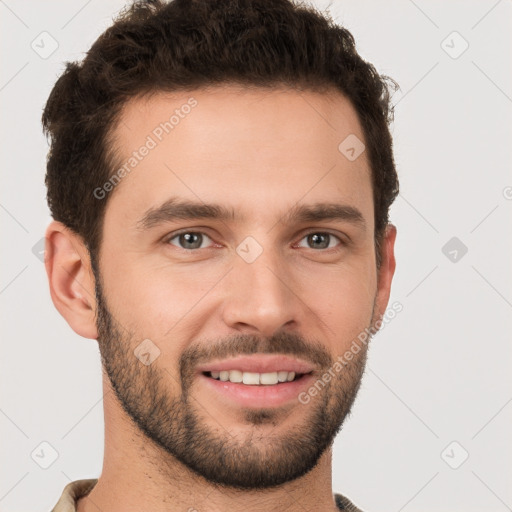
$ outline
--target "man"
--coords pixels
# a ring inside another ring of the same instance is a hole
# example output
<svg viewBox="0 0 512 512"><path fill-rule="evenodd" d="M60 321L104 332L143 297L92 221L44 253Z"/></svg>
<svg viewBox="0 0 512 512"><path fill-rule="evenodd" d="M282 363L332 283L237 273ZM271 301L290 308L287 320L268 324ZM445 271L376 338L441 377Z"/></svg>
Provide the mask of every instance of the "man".
<svg viewBox="0 0 512 512"><path fill-rule="evenodd" d="M314 511L359 510L349 499L331 489L332 444L352 406L364 371L368 342L360 333L375 332L387 306L395 267L394 248L396 229L388 220L388 210L399 191L388 124L391 118L387 81L357 55L351 34L311 8L299 7L286 0L175 1L168 3L142 1L127 9L94 44L82 63L70 63L55 85L44 111L43 124L51 139L46 181L53 220L46 231L46 266L53 303L77 334L98 341L103 369L105 432L104 464L100 478L77 480L67 485L52 512L227 511Z"/></svg>

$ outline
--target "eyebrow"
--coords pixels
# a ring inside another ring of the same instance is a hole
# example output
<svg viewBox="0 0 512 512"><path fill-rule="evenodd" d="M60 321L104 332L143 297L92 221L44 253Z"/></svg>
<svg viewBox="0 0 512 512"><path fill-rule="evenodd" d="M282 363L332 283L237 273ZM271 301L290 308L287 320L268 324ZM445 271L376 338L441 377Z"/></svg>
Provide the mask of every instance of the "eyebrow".
<svg viewBox="0 0 512 512"><path fill-rule="evenodd" d="M236 216L235 211L224 206L215 204L209 204L176 198L170 198L158 207L153 207L146 211L142 218L136 224L138 230L147 230L164 223L178 220L211 219L224 220L235 220Z"/></svg>
<svg viewBox="0 0 512 512"><path fill-rule="evenodd" d="M217 204L208 204L177 198L170 198L159 206L148 209L136 224L137 229L143 231L149 230L162 224L178 220L201 220L205 219L227 221L245 221L245 216L236 213L233 209ZM361 211L350 205L328 202L322 202L309 205L295 205L285 214L280 218L280 222L286 224L335 220L346 221L364 230L366 229L366 221Z"/></svg>
<svg viewBox="0 0 512 512"><path fill-rule="evenodd" d="M364 217L360 210L350 205L346 205L339 203L327 203L323 202L310 205L296 205L290 209L286 215L280 221L286 224L290 224L294 222L310 222L336 220L346 221L364 230L366 229L366 222Z"/></svg>

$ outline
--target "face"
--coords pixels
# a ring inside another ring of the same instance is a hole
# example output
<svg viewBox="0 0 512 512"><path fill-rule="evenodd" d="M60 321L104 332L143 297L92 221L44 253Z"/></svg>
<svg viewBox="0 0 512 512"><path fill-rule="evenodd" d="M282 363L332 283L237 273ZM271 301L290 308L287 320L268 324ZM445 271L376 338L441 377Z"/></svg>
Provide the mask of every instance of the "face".
<svg viewBox="0 0 512 512"><path fill-rule="evenodd" d="M126 171L108 197L96 283L98 338L103 365L122 408L141 432L166 453L206 479L224 486L248 489L280 485L308 473L332 443L354 401L365 366L366 344L338 371L335 364L351 346L352 342L384 312L390 287L379 287L375 255L371 175L366 153L351 161L337 147L350 135L365 140L356 113L342 95L286 90L246 90L226 86L174 95L162 94L129 102L114 133L117 158ZM172 126L164 123L175 113Z"/></svg>

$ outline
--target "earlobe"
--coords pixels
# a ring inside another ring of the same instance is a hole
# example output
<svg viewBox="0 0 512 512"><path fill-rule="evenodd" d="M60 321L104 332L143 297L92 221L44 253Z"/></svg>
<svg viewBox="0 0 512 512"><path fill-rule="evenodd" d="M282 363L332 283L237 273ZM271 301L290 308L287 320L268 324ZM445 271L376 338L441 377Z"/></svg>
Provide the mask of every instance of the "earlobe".
<svg viewBox="0 0 512 512"><path fill-rule="evenodd" d="M60 222L52 221L46 230L45 265L48 277L51 297L56 308L75 332L81 336L92 339L97 339L97 332L95 318L96 305L94 276L91 269L89 253L80 236L70 230Z"/></svg>

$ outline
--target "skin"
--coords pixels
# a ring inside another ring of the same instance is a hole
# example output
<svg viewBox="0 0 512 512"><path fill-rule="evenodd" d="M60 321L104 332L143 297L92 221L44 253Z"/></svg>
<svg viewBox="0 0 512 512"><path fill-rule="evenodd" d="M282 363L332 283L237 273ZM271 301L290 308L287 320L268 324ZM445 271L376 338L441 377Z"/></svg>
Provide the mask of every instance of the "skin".
<svg viewBox="0 0 512 512"><path fill-rule="evenodd" d="M133 99L126 104L113 136L121 165L172 112L193 97L199 104L121 181L108 197L99 262L101 280L96 280L84 241L57 221L48 225L46 265L53 303L75 332L84 337L98 340L103 366L105 445L103 471L91 493L78 501L78 512L187 511L335 511L331 478L332 444L356 396L366 360L366 346L307 405L293 401L277 408L242 408L209 390L194 374L196 363L222 359L229 354L282 353L312 362L319 377L349 348L356 336L374 324L386 311L395 267L394 246L397 228L389 224L381 247L382 267L376 271L373 204L370 169L366 153L350 162L337 148L350 133L365 141L358 118L350 102L337 92L321 93L288 89L260 90L226 86ZM141 232L136 224L149 208L160 205L171 196L232 207L239 220L175 220ZM342 219L286 224L281 219L294 205L329 201L350 205L362 212L365 228ZM134 356L133 350L148 338L161 352L147 367ZM252 236L264 251L250 264L235 249L248 236ZM206 235L194 250L173 233L183 230ZM306 235L326 232L332 235L320 249Z"/></svg>

